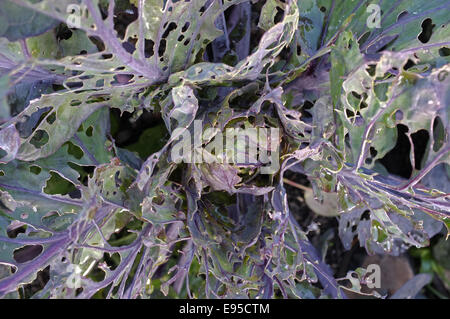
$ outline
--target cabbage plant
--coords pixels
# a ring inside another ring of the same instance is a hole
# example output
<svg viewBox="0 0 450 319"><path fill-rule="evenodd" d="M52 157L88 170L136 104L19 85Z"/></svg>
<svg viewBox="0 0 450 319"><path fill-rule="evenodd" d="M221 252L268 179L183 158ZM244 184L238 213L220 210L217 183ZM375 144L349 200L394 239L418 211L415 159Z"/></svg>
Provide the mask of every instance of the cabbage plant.
<svg viewBox="0 0 450 319"><path fill-rule="evenodd" d="M284 173L303 174L311 185L314 202L334 201L337 208L340 241L347 250L355 239L370 254L400 255L410 247L428 247L431 238L450 224L449 61L449 1L299 0L4 0L0 2L0 295L4 298L160 298L346 298L346 291L358 291L366 279L366 269L356 269L350 287L335 275L308 238L308 230L300 226L287 198ZM160 129L141 136L141 147L136 150L118 142L116 115L130 118L131 123L150 116ZM399 137L398 126L407 127L410 178L395 176L383 164L382 159L394 148ZM256 141L251 134L231 139L232 154L219 148L225 131L264 132ZM412 135L423 130L430 136L420 157ZM173 159L182 146L201 156L201 160ZM248 161L252 147L270 159L273 169L267 169L267 160ZM229 161L235 155L244 161Z"/></svg>

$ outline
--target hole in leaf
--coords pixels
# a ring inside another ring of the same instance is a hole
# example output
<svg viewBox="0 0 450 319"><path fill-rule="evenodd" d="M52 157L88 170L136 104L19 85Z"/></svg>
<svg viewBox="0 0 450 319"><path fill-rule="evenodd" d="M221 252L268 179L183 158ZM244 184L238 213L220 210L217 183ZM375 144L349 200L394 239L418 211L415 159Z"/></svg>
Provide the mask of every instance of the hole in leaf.
<svg viewBox="0 0 450 319"><path fill-rule="evenodd" d="M162 36L162 38L167 38L170 32L176 29L177 28L177 24L175 22L171 22L166 29Z"/></svg>
<svg viewBox="0 0 450 319"><path fill-rule="evenodd" d="M95 167L96 166L81 166L71 162L67 163L70 167L78 172L80 176L78 177L78 181L85 186L88 186L88 182L89 178L92 178Z"/></svg>
<svg viewBox="0 0 450 319"><path fill-rule="evenodd" d="M370 212L369 210L365 210L363 214L361 216L360 220L369 220L370 218Z"/></svg>
<svg viewBox="0 0 450 319"><path fill-rule="evenodd" d="M374 77L372 76L375 76L376 68L376 64L369 64L367 68L366 67L366 71L370 76Z"/></svg>
<svg viewBox="0 0 450 319"><path fill-rule="evenodd" d="M72 100L70 103L71 106L78 106L82 104L83 103L79 100Z"/></svg>
<svg viewBox="0 0 450 319"><path fill-rule="evenodd" d="M113 77L114 79L115 80L110 83L112 85L124 85L129 84L133 82L134 75L128 74L118 74Z"/></svg>
<svg viewBox="0 0 450 319"><path fill-rule="evenodd" d="M414 149L415 167L417 170L421 169L421 163L423 159L423 157L426 151L429 139L429 135L428 131L422 129L412 134L411 135L412 140L414 145Z"/></svg>
<svg viewBox="0 0 450 319"><path fill-rule="evenodd" d="M182 26L181 32L183 32L183 33L187 31L190 25L189 21L188 23L187 21L183 27Z"/></svg>
<svg viewBox="0 0 450 319"><path fill-rule="evenodd" d="M165 39L161 39L158 51L158 56L161 57L162 57L166 49L166 41Z"/></svg>
<svg viewBox="0 0 450 319"><path fill-rule="evenodd" d="M86 131L86 135L90 137L92 137L93 133L93 128L94 127L90 126L89 127Z"/></svg>
<svg viewBox="0 0 450 319"><path fill-rule="evenodd" d="M410 178L412 171L412 169L409 156L411 147L409 140L406 134L408 131L408 127L399 123L397 126L397 141L395 147L386 154L383 158L379 160L387 170L391 174L397 175L406 178Z"/></svg>
<svg viewBox="0 0 450 319"><path fill-rule="evenodd" d="M33 259L37 257L42 253L43 249L44 248L40 245L28 245L15 250L14 249L13 256L13 257L17 262L22 263L33 260Z"/></svg>
<svg viewBox="0 0 450 319"><path fill-rule="evenodd" d="M104 256L104 260L105 262L111 270L115 270L120 263L121 259L120 254L118 253L114 253L110 255L109 253L105 253Z"/></svg>
<svg viewBox="0 0 450 319"><path fill-rule="evenodd" d="M75 297L76 297L81 294L84 290L84 288L82 287L80 287L76 289L75 293Z"/></svg>
<svg viewBox="0 0 450 319"><path fill-rule="evenodd" d="M61 27L57 29L57 34L56 36L58 40L67 40L71 38L73 34L73 32L69 29L67 25L62 25Z"/></svg>
<svg viewBox="0 0 450 319"><path fill-rule="evenodd" d="M55 122L56 118L56 112L54 112L50 114L46 119L47 123L52 124Z"/></svg>
<svg viewBox="0 0 450 319"><path fill-rule="evenodd" d="M403 11L399 14L397 18L397 22L404 18L408 15L408 11L404 10L406 11Z"/></svg>
<svg viewBox="0 0 450 319"><path fill-rule="evenodd" d="M438 50L440 56L444 57L445 56L449 56L450 54L450 49L446 47L443 47Z"/></svg>
<svg viewBox="0 0 450 319"><path fill-rule="evenodd" d="M106 276L106 275L105 271L97 267L94 267L89 273L88 277L94 281L95 282L100 282L104 280Z"/></svg>
<svg viewBox="0 0 450 319"><path fill-rule="evenodd" d="M86 80L94 78L94 75L83 75L78 78L81 80Z"/></svg>
<svg viewBox="0 0 450 319"><path fill-rule="evenodd" d="M127 41L122 43L122 46L128 53L133 54L136 49L136 47L131 43Z"/></svg>
<svg viewBox="0 0 450 319"><path fill-rule="evenodd" d="M37 272L36 277L31 283L23 285L19 290L21 297L21 298L26 299L30 298L37 292L44 288L50 278L49 271L50 273L50 265L45 268Z"/></svg>
<svg viewBox="0 0 450 319"><path fill-rule="evenodd" d="M154 46L155 42L150 39L145 39L144 48L145 46L145 58L149 58L154 55Z"/></svg>
<svg viewBox="0 0 450 319"><path fill-rule="evenodd" d="M364 125L365 124L365 120L364 119L359 113L359 111L357 116L356 116L354 124L359 127L360 126Z"/></svg>
<svg viewBox="0 0 450 319"><path fill-rule="evenodd" d="M284 10L281 8L277 6L276 9L277 12L276 13L274 20L275 23L278 23L282 21L284 13Z"/></svg>
<svg viewBox="0 0 450 319"><path fill-rule="evenodd" d="M395 113L394 118L395 116L395 121L400 121L402 120L404 115L403 116L403 111L401 110L397 110Z"/></svg>
<svg viewBox="0 0 450 319"><path fill-rule="evenodd" d="M131 1L121 1L120 4L121 5L117 4L114 9L114 28L117 32L120 38L123 39L126 33L126 30L130 24L138 18L138 11L137 7L132 4ZM102 10L104 13L108 12L106 8Z"/></svg>
<svg viewBox="0 0 450 319"><path fill-rule="evenodd" d="M59 174L54 172L50 172L51 176L47 181L45 186L44 191L47 194L53 195L58 194L63 195L80 193L80 191L76 188L74 184L60 176Z"/></svg>
<svg viewBox="0 0 450 319"><path fill-rule="evenodd" d="M419 33L418 39L423 43L427 43L430 39L432 35L432 31L435 26L436 25L432 23L432 19L428 18L424 20L422 24L422 31L420 35Z"/></svg>
<svg viewBox="0 0 450 319"><path fill-rule="evenodd" d="M29 167L30 172L34 174L39 175L42 169L39 166L33 165Z"/></svg>
<svg viewBox="0 0 450 319"><path fill-rule="evenodd" d="M78 189L74 189L76 190L73 190L68 193L71 198L76 199L80 199L82 194L81 195L81 191Z"/></svg>
<svg viewBox="0 0 450 319"><path fill-rule="evenodd" d="M96 85L94 86L99 87L103 87L104 85L104 79L100 79L96 81Z"/></svg>
<svg viewBox="0 0 450 319"><path fill-rule="evenodd" d="M67 153L71 155L78 159L80 159L83 157L84 153L80 147L76 145L69 141L65 143L64 142L63 146L68 145Z"/></svg>
<svg viewBox="0 0 450 319"><path fill-rule="evenodd" d="M7 228L7 236L10 238L15 238L21 233L25 233L27 229L27 225L19 221L13 221Z"/></svg>
<svg viewBox="0 0 450 319"><path fill-rule="evenodd" d="M49 138L49 136L47 132L43 130L37 130L30 141L30 143L34 146L39 149L40 148L48 142Z"/></svg>
<svg viewBox="0 0 450 319"><path fill-rule="evenodd" d="M416 65L416 63L415 63L410 59L409 58L407 62L404 66L403 69L406 70L407 70Z"/></svg>
<svg viewBox="0 0 450 319"><path fill-rule="evenodd" d="M301 109L301 113L303 118L312 118L312 115L310 111L309 111L314 105L313 103L307 100L308 101L305 101Z"/></svg>
<svg viewBox="0 0 450 319"><path fill-rule="evenodd" d="M66 86L69 88L74 89L82 88L83 86L83 82L77 82L73 81L71 82L66 82Z"/></svg>
<svg viewBox="0 0 450 319"><path fill-rule="evenodd" d="M28 138L33 132L33 131L45 117L48 112L53 108L50 107L47 107L40 109L32 114L31 116L24 116L24 120L21 121L16 124L16 128L19 132L21 138Z"/></svg>

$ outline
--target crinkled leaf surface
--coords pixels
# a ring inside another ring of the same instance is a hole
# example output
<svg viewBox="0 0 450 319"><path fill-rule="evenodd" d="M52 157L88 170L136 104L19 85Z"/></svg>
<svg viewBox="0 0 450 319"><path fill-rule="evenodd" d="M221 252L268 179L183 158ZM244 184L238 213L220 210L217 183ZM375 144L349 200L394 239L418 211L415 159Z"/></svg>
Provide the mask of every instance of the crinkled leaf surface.
<svg viewBox="0 0 450 319"><path fill-rule="evenodd" d="M356 236L368 253L399 255L411 246L424 247L448 223L449 199L444 174L449 174L449 114L448 1L342 1L320 0L292 1L184 1L10 0L1 2L0 8L0 81L0 297L13 297L44 268L51 277L35 298L148 298L162 296L204 298L273 298L279 293L286 298L345 297L345 291L309 240L291 210L283 180L288 169L306 175L312 187L304 197L313 211L339 216L339 232L344 248L350 249ZM396 147L398 124L407 127L412 175L405 180L393 175L378 162ZM232 142L235 152L220 149L221 132L245 130L263 132L260 137L236 135ZM421 161L416 163L413 134L427 130L429 137ZM427 282L421 275L407 284L399 294L404 297L411 297ZM73 5L80 5L84 13L79 18L79 29L67 29L64 24L73 18ZM371 21L372 3L380 6L380 27L370 28ZM350 290L359 291L366 271L358 268ZM182 145L194 151L177 162L172 157ZM250 150L255 147L266 156L250 162ZM201 140L193 146L179 141ZM143 133L134 131L145 121ZM198 154L209 161L195 161ZM266 170L269 158L274 169Z"/></svg>

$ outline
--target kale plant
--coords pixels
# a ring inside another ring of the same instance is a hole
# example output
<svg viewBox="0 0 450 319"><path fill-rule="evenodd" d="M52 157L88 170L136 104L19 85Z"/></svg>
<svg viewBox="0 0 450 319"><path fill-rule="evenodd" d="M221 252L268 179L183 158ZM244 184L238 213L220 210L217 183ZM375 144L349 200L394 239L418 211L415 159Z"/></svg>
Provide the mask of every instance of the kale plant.
<svg viewBox="0 0 450 319"><path fill-rule="evenodd" d="M445 0L297 0L1 0L0 5L0 296L7 298L156 298L165 296L187 298L346 298L346 290L358 291L365 279L366 269L357 269L349 287L334 275L289 208L283 175L289 171L304 175L312 186L312 200L320 203L334 201L339 217L339 233L343 246L349 250L355 237L368 253L399 255L411 246L425 247L444 226L450 227L450 162L449 123L450 117L449 2ZM396 146L399 125L406 127L412 176L408 179L392 175L380 160ZM127 116L131 124L145 119L157 124L146 135L142 134L139 148L118 142L117 119ZM250 134L230 141L235 153L218 151L223 132L232 129L268 132L257 141ZM179 150L181 137L201 137L192 150L204 160L174 160L172 154ZM423 156L417 156L412 135L423 130L430 135ZM248 161L252 147L267 155L265 160ZM31 289L29 284L41 278L41 287ZM239 155L244 161L229 161ZM273 170L267 169L269 156Z"/></svg>

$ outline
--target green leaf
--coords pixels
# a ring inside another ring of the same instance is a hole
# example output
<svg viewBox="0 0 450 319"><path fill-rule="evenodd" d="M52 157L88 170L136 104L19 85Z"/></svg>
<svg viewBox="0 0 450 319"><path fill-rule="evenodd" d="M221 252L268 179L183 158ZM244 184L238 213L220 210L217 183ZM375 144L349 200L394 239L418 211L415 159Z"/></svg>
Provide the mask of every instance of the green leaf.
<svg viewBox="0 0 450 319"><path fill-rule="evenodd" d="M0 4L0 37L6 37L9 41L14 41L41 34L58 24L58 21L51 18L46 15L24 7L20 6L9 0L3 0Z"/></svg>
<svg viewBox="0 0 450 319"><path fill-rule="evenodd" d="M28 161L33 160L50 155L57 151L61 145L73 136L78 129L80 125L91 113L105 105L105 102L95 102L90 98L94 95L88 92L79 94L74 96L72 92L56 93L50 95L43 95L40 100L35 100L26 110L19 115L20 118L27 118L40 109L50 107L49 111L42 121L34 128L34 133L29 136L22 138L21 146L17 155L17 159Z"/></svg>
<svg viewBox="0 0 450 319"><path fill-rule="evenodd" d="M187 69L186 71L173 74L169 79L169 83L176 84L180 79L195 84L203 84L207 83L214 84L231 81L254 80L259 77L266 66L274 63L276 58L284 48L288 46L294 35L298 23L299 15L297 5L293 1L285 14L282 21L276 24L266 31L262 37L257 48L253 53L233 67L220 63L199 63Z"/></svg>

